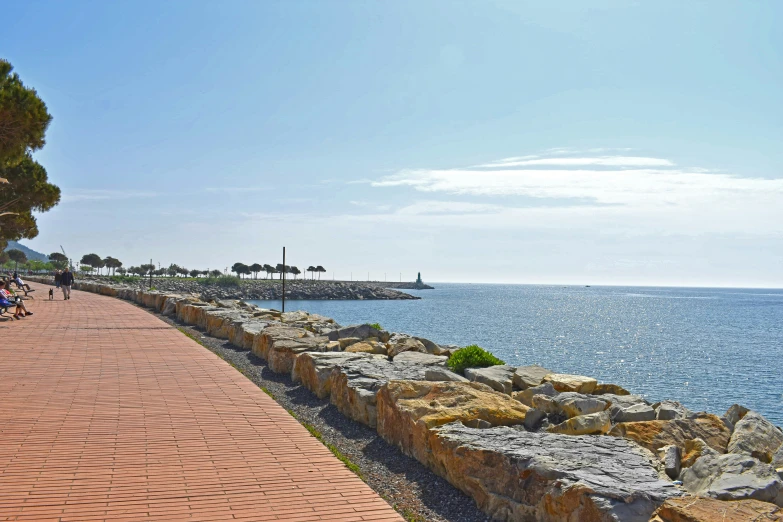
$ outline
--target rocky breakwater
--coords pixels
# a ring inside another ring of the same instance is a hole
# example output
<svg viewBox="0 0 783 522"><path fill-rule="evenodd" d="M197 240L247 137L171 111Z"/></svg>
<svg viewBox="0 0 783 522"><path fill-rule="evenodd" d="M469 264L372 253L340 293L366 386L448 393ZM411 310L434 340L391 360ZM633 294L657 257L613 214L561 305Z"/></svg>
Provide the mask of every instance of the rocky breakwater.
<svg viewBox="0 0 783 522"><path fill-rule="evenodd" d="M241 280L236 284L219 284L217 279L154 278L152 284L156 290L164 293L193 294L207 301L215 299L278 300L282 298L282 283L278 280L255 280L249 279ZM421 298L373 283L334 281L286 280L286 300L408 300ZM79 289L84 283L113 286L100 278L92 279L78 279L73 288ZM145 292L151 286L148 279L122 284ZM47 279L40 282L51 282Z"/></svg>
<svg viewBox="0 0 783 522"><path fill-rule="evenodd" d="M286 374L321 398L330 400L343 415L376 429L380 436L472 497L495 520L556 522L595 521L667 522L690 521L779 519L783 502L783 432L759 414L735 404L723 416L691 411L675 401L650 402L618 386L584 376L563 374L535 365L516 367L501 364L488 367L467 367L455 373L460 348L365 325L342 327L328 318L302 312L283 313L233 300L202 300L190 295L142 291L134 288L85 283L81 289L130 300L203 329L207 334L223 338L267 361L271 371Z"/></svg>

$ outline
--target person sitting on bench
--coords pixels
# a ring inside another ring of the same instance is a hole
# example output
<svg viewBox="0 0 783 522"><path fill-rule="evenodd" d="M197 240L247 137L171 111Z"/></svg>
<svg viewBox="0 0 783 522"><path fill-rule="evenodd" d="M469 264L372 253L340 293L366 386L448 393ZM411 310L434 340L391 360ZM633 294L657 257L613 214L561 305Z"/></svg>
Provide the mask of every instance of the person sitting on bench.
<svg viewBox="0 0 783 522"><path fill-rule="evenodd" d="M19 319L27 315L33 315L33 313L27 310L21 298L13 294L13 292L6 288L5 282L0 281L0 307L3 307L7 309L10 307L16 307L15 313L13 315L14 319ZM19 316L21 312L23 315Z"/></svg>
<svg viewBox="0 0 783 522"><path fill-rule="evenodd" d="M26 292L24 293L27 294L27 292L31 291L31 288L29 284L23 282L17 273L15 271L13 278L14 283L16 284L18 289L22 289Z"/></svg>

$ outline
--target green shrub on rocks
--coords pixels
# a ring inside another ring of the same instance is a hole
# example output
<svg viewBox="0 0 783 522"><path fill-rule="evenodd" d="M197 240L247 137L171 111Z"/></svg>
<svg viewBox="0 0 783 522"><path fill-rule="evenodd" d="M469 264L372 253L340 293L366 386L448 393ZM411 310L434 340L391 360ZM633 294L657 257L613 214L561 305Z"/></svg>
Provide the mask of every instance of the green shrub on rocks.
<svg viewBox="0 0 783 522"><path fill-rule="evenodd" d="M448 367L453 371L461 374L467 368L475 368L486 367L505 364L505 362L499 359L492 354L477 345L470 345L458 350L451 355L447 362Z"/></svg>
<svg viewBox="0 0 783 522"><path fill-rule="evenodd" d="M379 323L370 323L369 326L379 331L382 331L383 329Z"/></svg>
<svg viewBox="0 0 783 522"><path fill-rule="evenodd" d="M219 277L213 278L209 278L201 279L197 281L203 285L215 285L225 287L239 287L241 281L238 276L223 275Z"/></svg>

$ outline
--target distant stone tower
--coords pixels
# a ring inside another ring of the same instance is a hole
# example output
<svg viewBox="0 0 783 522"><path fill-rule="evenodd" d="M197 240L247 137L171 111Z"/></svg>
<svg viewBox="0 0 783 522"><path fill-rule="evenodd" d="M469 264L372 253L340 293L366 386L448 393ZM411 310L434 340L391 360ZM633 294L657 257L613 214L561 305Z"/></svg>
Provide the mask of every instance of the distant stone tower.
<svg viewBox="0 0 783 522"><path fill-rule="evenodd" d="M419 271L418 275L415 285L417 288L421 287L424 285L422 280L420 272Z"/></svg>

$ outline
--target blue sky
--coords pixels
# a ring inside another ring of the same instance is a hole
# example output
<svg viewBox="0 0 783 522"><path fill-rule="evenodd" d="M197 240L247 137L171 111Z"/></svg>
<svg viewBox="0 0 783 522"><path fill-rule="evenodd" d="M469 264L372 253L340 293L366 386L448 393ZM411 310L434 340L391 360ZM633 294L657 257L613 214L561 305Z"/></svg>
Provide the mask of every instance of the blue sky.
<svg viewBox="0 0 783 522"><path fill-rule="evenodd" d="M775 24L783 17L783 4L774 1L644 2L413 2L196 2L7 2L0 55L10 60L25 82L38 90L54 117L45 149L36 155L63 190L63 203L39 219L40 236L26 244L47 253L63 245L73 258L91 252L118 257L128 265L153 260L196 268L224 268L236 261L275 263L284 244L294 265L322 264L339 278L413 278L418 270L428 281L729 286L783 286L783 62L783 37Z"/></svg>

